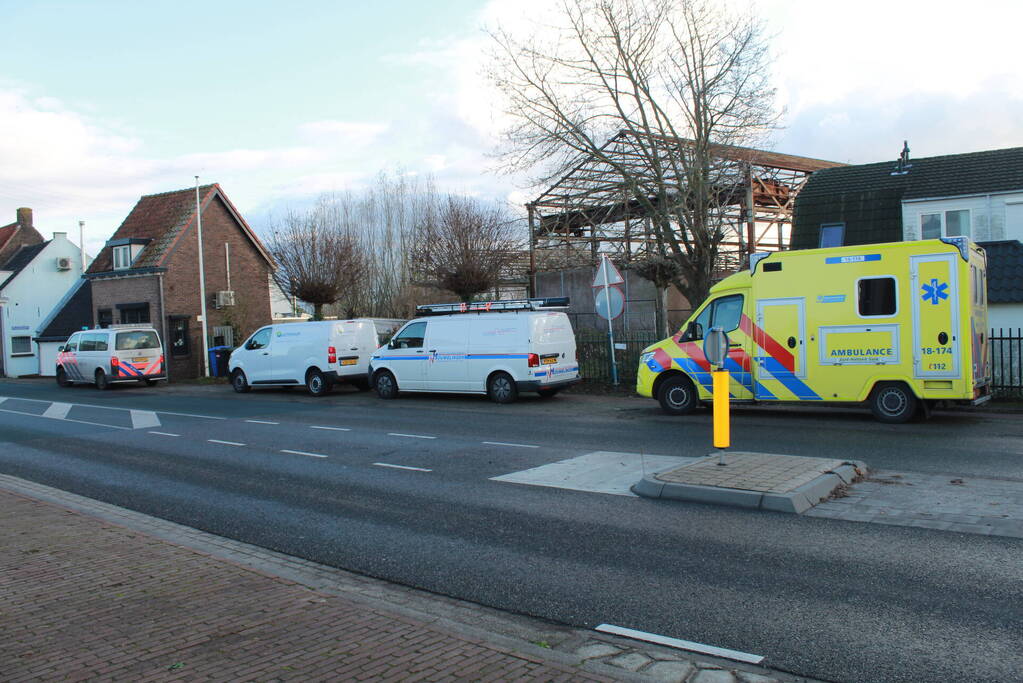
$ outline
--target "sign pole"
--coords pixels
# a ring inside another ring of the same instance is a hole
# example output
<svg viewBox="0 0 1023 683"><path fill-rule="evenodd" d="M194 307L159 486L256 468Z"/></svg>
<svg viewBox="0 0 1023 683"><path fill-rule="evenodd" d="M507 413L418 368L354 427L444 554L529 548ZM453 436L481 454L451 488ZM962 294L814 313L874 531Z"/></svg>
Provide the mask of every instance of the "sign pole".
<svg viewBox="0 0 1023 683"><path fill-rule="evenodd" d="M612 384L617 387L619 383L614 341L610 297L609 291L610 285L610 277L605 269L604 276L604 288L605 302L608 313L608 327L609 349L611 365ZM607 260L606 254L602 256L604 260L601 265L602 270L606 268L605 264Z"/></svg>

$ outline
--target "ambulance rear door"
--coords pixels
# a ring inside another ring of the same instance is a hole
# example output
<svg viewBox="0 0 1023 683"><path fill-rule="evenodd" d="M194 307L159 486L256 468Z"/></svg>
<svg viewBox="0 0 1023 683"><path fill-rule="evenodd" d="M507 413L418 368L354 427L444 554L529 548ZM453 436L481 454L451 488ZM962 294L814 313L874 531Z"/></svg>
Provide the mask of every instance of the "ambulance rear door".
<svg viewBox="0 0 1023 683"><path fill-rule="evenodd" d="M910 256L910 267L912 292L914 377L918 379L953 379L961 377L960 357L959 302L960 291L957 276L957 266L958 252Z"/></svg>

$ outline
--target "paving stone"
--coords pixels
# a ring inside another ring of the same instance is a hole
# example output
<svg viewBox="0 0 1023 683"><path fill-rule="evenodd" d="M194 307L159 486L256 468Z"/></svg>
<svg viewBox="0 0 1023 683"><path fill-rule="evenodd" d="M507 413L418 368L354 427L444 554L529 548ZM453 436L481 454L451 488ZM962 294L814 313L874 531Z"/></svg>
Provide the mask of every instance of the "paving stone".
<svg viewBox="0 0 1023 683"><path fill-rule="evenodd" d="M748 672L737 671L735 674L737 679L742 683L778 683L778 679L759 674Z"/></svg>
<svg viewBox="0 0 1023 683"><path fill-rule="evenodd" d="M697 669L692 663L685 661L663 661L654 664L643 671L643 674L661 681L670 681L676 683L683 683Z"/></svg>
<svg viewBox="0 0 1023 683"><path fill-rule="evenodd" d="M605 663L630 671L635 672L642 668L651 662L651 659L645 655L637 652L625 654L609 660Z"/></svg>
<svg viewBox="0 0 1023 683"><path fill-rule="evenodd" d="M721 669L705 669L700 671L692 678L690 683L736 683L736 678L731 672Z"/></svg>
<svg viewBox="0 0 1023 683"><path fill-rule="evenodd" d="M619 648L609 644L601 642L592 642L591 642L577 649L575 654L584 659L588 659L605 657L617 654L623 651Z"/></svg>

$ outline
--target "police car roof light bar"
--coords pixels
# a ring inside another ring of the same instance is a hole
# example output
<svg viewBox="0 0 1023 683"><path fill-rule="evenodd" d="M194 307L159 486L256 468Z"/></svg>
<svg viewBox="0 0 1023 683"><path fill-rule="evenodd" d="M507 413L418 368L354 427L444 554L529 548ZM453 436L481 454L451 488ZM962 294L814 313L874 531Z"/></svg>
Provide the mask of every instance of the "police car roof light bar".
<svg viewBox="0 0 1023 683"><path fill-rule="evenodd" d="M564 308L569 305L569 297L549 297L540 298L481 302L461 303L428 304L416 306L416 316L446 315L450 314L499 312Z"/></svg>

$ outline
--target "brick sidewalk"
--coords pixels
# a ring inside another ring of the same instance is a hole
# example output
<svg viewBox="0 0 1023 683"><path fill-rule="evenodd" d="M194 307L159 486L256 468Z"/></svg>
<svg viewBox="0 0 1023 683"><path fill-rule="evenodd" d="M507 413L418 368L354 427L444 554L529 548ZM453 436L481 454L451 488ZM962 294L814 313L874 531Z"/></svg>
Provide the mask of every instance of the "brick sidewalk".
<svg viewBox="0 0 1023 683"><path fill-rule="evenodd" d="M120 680L143 681L197 680L510 680L611 681L529 653L517 652L339 597L322 594L283 579L271 577L135 531L16 494L0 490L0 679L5 681L48 680Z"/></svg>

